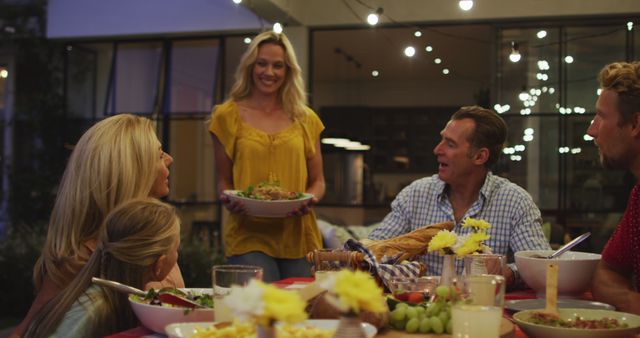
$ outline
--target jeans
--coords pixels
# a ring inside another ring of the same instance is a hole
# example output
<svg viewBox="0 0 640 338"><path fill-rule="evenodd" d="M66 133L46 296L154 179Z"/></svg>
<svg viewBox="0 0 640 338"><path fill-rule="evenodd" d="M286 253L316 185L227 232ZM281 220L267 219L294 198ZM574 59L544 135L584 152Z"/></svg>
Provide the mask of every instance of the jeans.
<svg viewBox="0 0 640 338"><path fill-rule="evenodd" d="M263 281L270 282L292 277L311 277L311 265L307 262L305 258L295 259L284 259L271 257L261 252L255 251L240 255L227 257L227 263L237 265L251 265L258 266L263 268Z"/></svg>

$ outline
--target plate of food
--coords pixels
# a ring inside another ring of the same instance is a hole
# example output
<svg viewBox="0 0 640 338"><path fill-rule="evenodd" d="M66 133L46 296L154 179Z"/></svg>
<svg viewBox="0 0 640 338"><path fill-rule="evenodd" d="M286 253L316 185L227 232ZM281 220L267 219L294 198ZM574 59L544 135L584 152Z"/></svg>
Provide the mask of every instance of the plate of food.
<svg viewBox="0 0 640 338"><path fill-rule="evenodd" d="M288 191L282 188L278 182L263 182L255 186L250 186L246 189L242 190L225 190L223 193L232 201L239 201L244 204L248 215L262 217L286 217L289 213L298 209L305 203L307 203L313 196L312 194Z"/></svg>
<svg viewBox="0 0 640 338"><path fill-rule="evenodd" d="M247 323L235 323L196 322L192 323L177 323L166 326L166 334L171 338L226 337L238 337L250 335L255 332L255 327ZM277 336L297 337L328 338L332 337L338 325L339 320L329 319L311 319L298 324L292 325L276 324ZM377 329L372 325L368 323L361 324L367 338L371 338L376 335ZM225 337L222 333L227 334Z"/></svg>
<svg viewBox="0 0 640 338"><path fill-rule="evenodd" d="M640 316L632 314L607 310L568 308L563 309L561 308L558 316L548 314L542 309L520 311L514 314L513 318L519 327L531 338L600 338L633 337L640 332Z"/></svg>
<svg viewBox="0 0 640 338"><path fill-rule="evenodd" d="M604 303L594 301L574 299L557 299L557 308L577 308L592 309L615 310L614 306ZM505 301L505 309L513 311L519 311L544 308L545 307L546 299L531 299L513 300Z"/></svg>

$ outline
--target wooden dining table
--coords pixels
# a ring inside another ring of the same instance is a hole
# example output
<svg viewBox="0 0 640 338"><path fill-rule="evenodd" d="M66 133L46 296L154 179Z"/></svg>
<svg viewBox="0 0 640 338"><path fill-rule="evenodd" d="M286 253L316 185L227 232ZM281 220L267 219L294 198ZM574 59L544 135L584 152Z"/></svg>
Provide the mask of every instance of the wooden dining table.
<svg viewBox="0 0 640 338"><path fill-rule="evenodd" d="M414 333L412 334L401 331L389 329L383 329L378 332L375 338L450 338L452 335L442 334L438 335L434 334L424 334ZM128 338L149 337L160 338L165 336L154 332L142 326L108 336L108 338ZM313 281L313 278L289 278L272 283L280 287L290 289L294 289L298 286L302 286ZM505 296L505 300L536 299L536 292L528 288L528 290L523 290L508 292ZM501 337L525 338L529 338L517 325L513 324L513 334L507 335ZM509 312L505 311L504 317L510 324L511 318ZM582 299L592 299L591 293L588 292L583 295Z"/></svg>

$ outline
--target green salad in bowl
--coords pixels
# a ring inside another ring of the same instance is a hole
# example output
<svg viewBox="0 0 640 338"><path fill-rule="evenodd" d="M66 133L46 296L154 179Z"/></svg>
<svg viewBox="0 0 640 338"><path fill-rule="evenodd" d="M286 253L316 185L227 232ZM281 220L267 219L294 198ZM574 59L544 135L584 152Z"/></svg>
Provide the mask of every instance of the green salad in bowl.
<svg viewBox="0 0 640 338"><path fill-rule="evenodd" d="M150 290L145 297L141 297L133 295L129 295L129 301L132 308L142 325L158 333L165 334L165 327L170 324L176 323L193 322L210 322L214 321L214 314L212 293L212 289L163 289L159 291L154 290ZM185 297L205 307L192 309L164 303L159 301L158 296L159 292L173 292L178 295Z"/></svg>

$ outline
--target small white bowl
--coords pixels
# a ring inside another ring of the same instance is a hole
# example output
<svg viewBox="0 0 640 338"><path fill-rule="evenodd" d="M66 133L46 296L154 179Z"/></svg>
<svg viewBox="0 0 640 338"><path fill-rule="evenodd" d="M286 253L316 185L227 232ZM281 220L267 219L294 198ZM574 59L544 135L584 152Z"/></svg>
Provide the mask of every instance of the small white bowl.
<svg viewBox="0 0 640 338"><path fill-rule="evenodd" d="M223 193L232 201L240 201L245 205L248 215L262 217L286 217L288 213L300 208L304 202L310 200L313 196L312 194L304 193L302 198L291 200L261 200L239 196L238 195L239 190L225 190Z"/></svg>
<svg viewBox="0 0 640 338"><path fill-rule="evenodd" d="M190 310L178 307L168 307L141 303L131 299L130 296L129 301L134 312L144 327L158 333L165 334L165 327L170 324L176 323L195 322L208 322L214 320L214 310L211 308ZM207 290L205 289L181 289L187 291L191 291L196 294L201 294L196 290ZM210 293L212 290L208 289Z"/></svg>
<svg viewBox="0 0 640 338"><path fill-rule="evenodd" d="M558 296L561 298L580 298L582 294L590 288L592 276L602 255L591 253L570 251L565 253L556 259L558 266ZM515 253L515 262L519 273L528 286L535 290L539 298L544 298L546 290L546 265L548 260L543 258L534 258L533 255L547 256L554 252L553 250L529 250Z"/></svg>

